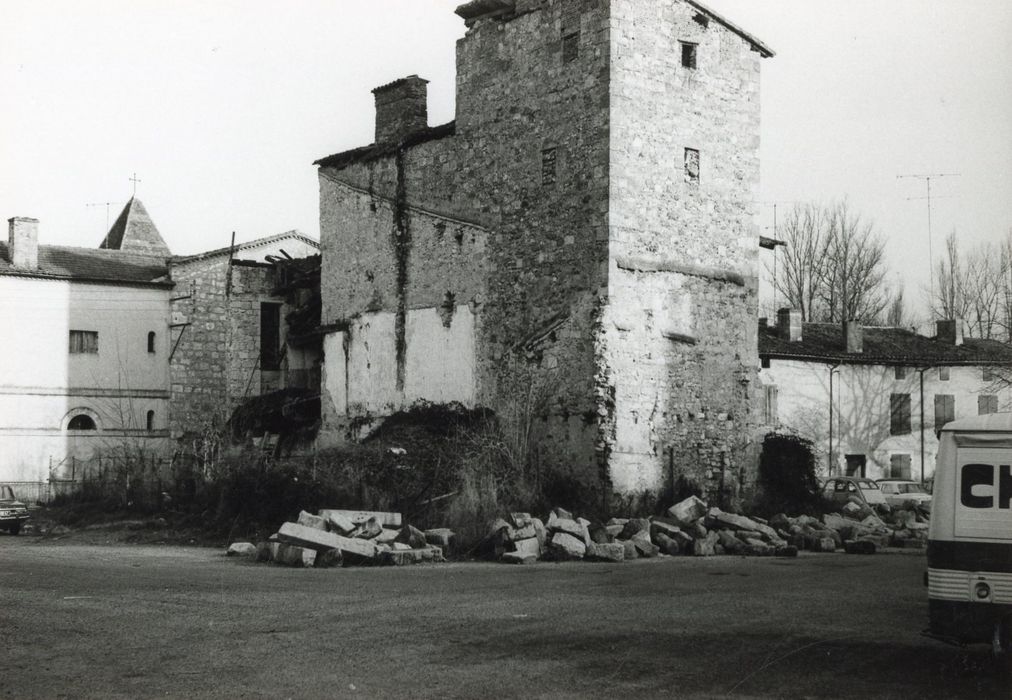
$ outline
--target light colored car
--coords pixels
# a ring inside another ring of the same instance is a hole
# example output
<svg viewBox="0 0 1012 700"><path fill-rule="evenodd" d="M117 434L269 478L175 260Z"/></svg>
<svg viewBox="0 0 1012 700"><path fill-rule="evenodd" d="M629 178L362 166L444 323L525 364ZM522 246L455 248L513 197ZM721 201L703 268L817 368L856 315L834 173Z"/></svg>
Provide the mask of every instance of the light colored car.
<svg viewBox="0 0 1012 700"><path fill-rule="evenodd" d="M870 506L887 504L885 498L877 483L870 479L859 477L830 477L824 481L821 492L826 499L837 502L844 503L854 497Z"/></svg>
<svg viewBox="0 0 1012 700"><path fill-rule="evenodd" d="M925 487L916 481L895 479L882 479L877 482L887 502L892 506L901 506L908 501L912 501L919 505L931 503L932 497Z"/></svg>

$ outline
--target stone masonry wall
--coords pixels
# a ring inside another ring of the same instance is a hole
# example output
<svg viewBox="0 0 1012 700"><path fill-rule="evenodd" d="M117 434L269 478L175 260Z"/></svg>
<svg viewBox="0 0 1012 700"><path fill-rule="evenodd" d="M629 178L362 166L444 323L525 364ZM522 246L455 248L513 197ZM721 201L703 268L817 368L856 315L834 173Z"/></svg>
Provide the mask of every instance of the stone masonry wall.
<svg viewBox="0 0 1012 700"><path fill-rule="evenodd" d="M381 289L375 299L384 310L395 310L397 294L407 297L411 309L425 303L438 304L444 281L481 279L483 301L476 309L478 400L504 417L515 415L521 389L536 385L543 394L536 423L541 436L540 458L549 470L574 475L598 489L602 465L595 460L594 335L607 261L608 124L608 20L605 0L525 2L512 19L479 18L458 45L456 133L342 167L321 167L321 236L324 248L324 323L363 312L373 298L344 287L336 279L345 275L360 280L369 268L374 278L366 285ZM383 239L395 240L397 226L381 206L377 211L351 206L357 214L342 213L343 200L327 180L339 180L394 202L394 221L400 208L419 207L479 227L487 232L482 255L453 266L434 249L417 248L412 218L408 223L411 245L403 248L410 261L405 290L397 291L397 260ZM349 257L350 243L371 236L378 242L369 251ZM576 52L563 53L563 37L575 35ZM382 283L373 268L386 267ZM395 295L387 293L392 278Z"/></svg>
<svg viewBox="0 0 1012 700"><path fill-rule="evenodd" d="M615 410L604 430L616 489L623 492L661 491L683 477L702 487L711 498L733 498L752 477L752 434L755 425L757 353L755 325L757 298L756 269L758 235L753 226L753 206L759 178L759 53L744 39L685 3L612 0L611 154L609 300L601 340L602 382L615 392ZM682 42L695 46L695 68L682 65ZM698 168L686 168L698 153Z"/></svg>
<svg viewBox="0 0 1012 700"><path fill-rule="evenodd" d="M271 268L264 266L232 266L230 289L228 257L221 255L186 262L173 266L172 275L176 285L173 296L179 298L172 303L173 315L184 318L189 326L173 329L171 342L176 348L170 364L171 384L170 428L172 437L178 440L223 426L249 386L251 395L259 395L261 387L259 372L254 370L259 352L260 334L260 302L266 300L282 301L270 296L273 279Z"/></svg>

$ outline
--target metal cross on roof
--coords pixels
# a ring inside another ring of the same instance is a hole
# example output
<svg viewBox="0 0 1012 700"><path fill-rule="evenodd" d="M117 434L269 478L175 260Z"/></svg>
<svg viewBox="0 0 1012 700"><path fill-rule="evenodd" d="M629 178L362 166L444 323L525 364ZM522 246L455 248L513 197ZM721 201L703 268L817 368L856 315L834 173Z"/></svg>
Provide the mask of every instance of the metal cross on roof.
<svg viewBox="0 0 1012 700"><path fill-rule="evenodd" d="M136 176L136 172L134 172L132 177L128 179L133 182L133 196L136 196L136 187L138 182L142 182Z"/></svg>

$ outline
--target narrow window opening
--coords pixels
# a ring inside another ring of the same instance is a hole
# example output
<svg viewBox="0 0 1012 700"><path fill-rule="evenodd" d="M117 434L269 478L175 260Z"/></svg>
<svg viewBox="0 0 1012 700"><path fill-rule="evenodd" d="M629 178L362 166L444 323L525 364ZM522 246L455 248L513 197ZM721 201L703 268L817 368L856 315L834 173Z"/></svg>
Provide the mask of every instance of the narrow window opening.
<svg viewBox="0 0 1012 700"><path fill-rule="evenodd" d="M771 367L771 362L770 358L766 357L762 357L764 358L761 358L761 367L765 369L767 369Z"/></svg>
<svg viewBox="0 0 1012 700"><path fill-rule="evenodd" d="M276 371L280 369L281 358L280 345L280 315L281 305L277 303L263 302L260 306L261 323L260 328L260 369L264 371Z"/></svg>
<svg viewBox="0 0 1012 700"><path fill-rule="evenodd" d="M949 381L950 377L950 367L940 367L938 371L939 375L939 381Z"/></svg>
<svg viewBox="0 0 1012 700"><path fill-rule="evenodd" d="M681 49L681 63L683 67L690 69L696 69L697 65L697 44L688 42L679 42Z"/></svg>
<svg viewBox="0 0 1012 700"><path fill-rule="evenodd" d="M564 64L576 60L579 56L579 31L565 34L562 39L562 56Z"/></svg>
<svg viewBox="0 0 1012 700"><path fill-rule="evenodd" d="M908 394L890 394L890 435L906 435L911 433L911 396Z"/></svg>
<svg viewBox="0 0 1012 700"><path fill-rule="evenodd" d="M982 381L987 382L991 382L996 379L995 370L991 367L983 367L982 370Z"/></svg>
<svg viewBox="0 0 1012 700"><path fill-rule="evenodd" d="M72 354L98 354L98 331L71 330L69 334L69 352Z"/></svg>
<svg viewBox="0 0 1012 700"><path fill-rule="evenodd" d="M895 379L900 380L907 378L907 368L903 366L895 366Z"/></svg>
<svg viewBox="0 0 1012 700"><path fill-rule="evenodd" d="M705 15L701 13L697 13L693 18L695 22L705 29L709 27L709 18Z"/></svg>
<svg viewBox="0 0 1012 700"><path fill-rule="evenodd" d="M557 151L555 147L542 149L542 185L549 185L554 184L556 180L556 173Z"/></svg>
<svg viewBox="0 0 1012 700"><path fill-rule="evenodd" d="M147 334L147 352L152 354L156 352L155 351L156 333L152 331Z"/></svg>
<svg viewBox="0 0 1012 700"><path fill-rule="evenodd" d="M148 410L146 416L146 427L147 431L154 431L154 424L155 412L152 410Z"/></svg>
<svg viewBox="0 0 1012 700"><path fill-rule="evenodd" d="M685 148L684 153L684 158L685 180L692 184L698 184L700 175L700 158L698 149Z"/></svg>
<svg viewBox="0 0 1012 700"><path fill-rule="evenodd" d="M89 416L85 414L80 414L72 418L67 425L67 430L75 430L87 431L96 430L96 425L93 419Z"/></svg>

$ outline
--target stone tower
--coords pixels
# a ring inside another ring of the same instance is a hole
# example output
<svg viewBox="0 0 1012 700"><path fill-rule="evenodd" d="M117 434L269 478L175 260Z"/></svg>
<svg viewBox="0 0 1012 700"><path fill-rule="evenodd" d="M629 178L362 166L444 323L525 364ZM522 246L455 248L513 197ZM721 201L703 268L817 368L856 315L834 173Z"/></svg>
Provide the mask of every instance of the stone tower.
<svg viewBox="0 0 1012 700"><path fill-rule="evenodd" d="M530 436L524 447L545 475L602 497L658 494L683 477L710 492L730 490L747 475L756 372L757 236L751 219L759 172L759 65L769 48L693 0L475 0L456 9L469 28L457 47L457 112L455 121L435 128L420 125L425 82L414 76L377 89L377 143L319 160L325 339L324 436L344 437L352 427L425 400L489 407L518 434Z"/></svg>

